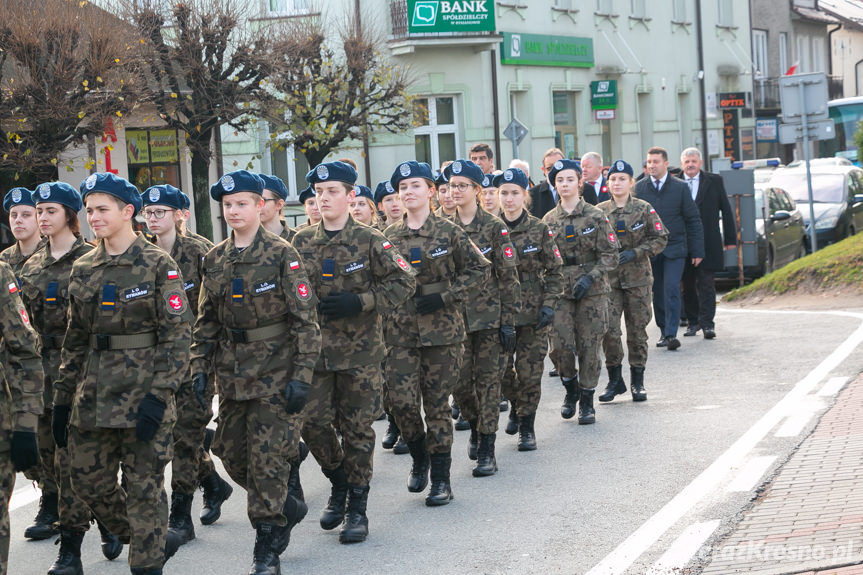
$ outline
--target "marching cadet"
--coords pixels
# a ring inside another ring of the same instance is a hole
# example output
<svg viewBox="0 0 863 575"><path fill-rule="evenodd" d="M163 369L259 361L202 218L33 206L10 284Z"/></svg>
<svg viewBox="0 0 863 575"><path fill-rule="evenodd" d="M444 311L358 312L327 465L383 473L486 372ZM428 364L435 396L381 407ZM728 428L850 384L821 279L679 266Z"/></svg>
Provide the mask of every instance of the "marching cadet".
<svg viewBox="0 0 863 575"><path fill-rule="evenodd" d="M261 224L267 229L288 242L292 240L297 232L288 226L283 217L283 209L288 196L288 190L283 181L276 176L263 174L257 174L265 183L263 197L265 202L261 214Z"/></svg>
<svg viewBox="0 0 863 575"><path fill-rule="evenodd" d="M495 176L492 174L485 175L481 184L480 200L480 204L483 210L492 215L499 218L501 213L501 205L499 199L498 190L494 183Z"/></svg>
<svg viewBox="0 0 863 575"><path fill-rule="evenodd" d="M161 574L165 556L168 509L163 472L172 455L172 428L176 419L175 392L188 373L191 313L176 262L134 230L131 222L141 208L141 194L131 183L110 173L93 173L80 185L89 225L100 242L96 249L79 257L72 266L69 287L69 321L62 347L60 374L54 386L52 431L59 449L68 446L72 487L109 531L130 544L129 561L132 574L149 575ZM129 490L120 489L117 479L121 461Z"/></svg>
<svg viewBox="0 0 863 575"><path fill-rule="evenodd" d="M357 173L349 164L338 161L318 165L305 176L314 187L322 220L319 224L300 231L293 242L311 276L312 286L320 301L322 348L304 416L303 437L332 486L330 498L319 522L323 529L331 530L343 524L338 537L341 543L363 542L368 535L367 502L371 477L375 435L372 425L381 411L382 362L386 354L382 328L382 314L404 303L415 290L413 272L383 234L372 228L358 224L351 216L348 207L353 198ZM336 425L341 433L341 443L336 433Z"/></svg>
<svg viewBox="0 0 863 575"><path fill-rule="evenodd" d="M349 210L351 215L355 221L382 231L386 227L380 220L370 188L360 185L354 185L354 196L349 203Z"/></svg>
<svg viewBox="0 0 863 575"><path fill-rule="evenodd" d="M171 555L180 546L195 538L191 509L194 493L199 485L204 488L204 505L200 517L202 524L209 525L219 518L222 503L229 498L234 489L220 477L204 445L207 425L212 417L213 386L209 383L199 395L194 392L190 372L176 392L177 420L173 429L174 453L172 461L171 502L168 525L167 546ZM154 243L168 253L179 268L185 294L193 316L197 316L199 295L201 286L203 258L213 247L209 242L188 237L183 233L184 223L182 212L183 200L179 189L169 185L159 185L148 188L142 195L142 215L155 239ZM208 372L208 381L212 381L212 374Z"/></svg>
<svg viewBox="0 0 863 575"><path fill-rule="evenodd" d="M436 189L436 193L438 200L439 207L435 210L435 214L439 217L447 217L451 218L455 216L456 211L456 207L455 203L452 199L452 195L445 176L442 172L435 180Z"/></svg>
<svg viewBox="0 0 863 575"><path fill-rule="evenodd" d="M212 450L221 459L231 478L247 491L247 514L256 534L251 575L271 575L280 573L279 555L288 547L291 529L306 515L307 505L288 493L289 461L298 451L298 421L306 400L321 342L316 313L316 301L296 250L287 242L260 226L264 183L256 174L242 170L228 173L209 189L212 199L221 202L232 235L212 249L204 258L202 286L192 348L192 377L196 392L205 388L210 363L214 365L219 404L218 424Z"/></svg>
<svg viewBox="0 0 863 575"><path fill-rule="evenodd" d="M548 327L553 321L555 307L562 292L562 259L547 225L529 213L529 178L520 168L509 168L494 178L494 184L499 192L503 220L510 232L510 240L515 247L519 259L518 274L521 287L521 309L515 317L516 337L515 361L512 353L506 354L506 368L502 380L503 394L513 402L505 432L512 435L518 432L518 451L536 450L534 423L541 392L541 381L548 344Z"/></svg>
<svg viewBox="0 0 863 575"><path fill-rule="evenodd" d="M299 194L299 200L302 205L307 216L307 221L295 228L295 232L297 232L304 228L316 225L321 221L321 216L317 206L314 188L310 185Z"/></svg>
<svg viewBox="0 0 863 575"><path fill-rule="evenodd" d="M626 386L622 376L622 363L624 354L620 324L622 313L626 323L628 356L631 378L631 393L633 401L645 401L647 397L644 387L644 373L648 352L648 337L646 328L652 316L652 285L653 281L650 258L662 252L666 245L668 234L655 210L649 203L634 197L635 182L632 167L624 160L616 160L610 167L607 179L612 198L597 205L607 216L615 229L619 252L617 269L609 273L608 277L611 288L608 301L609 329L602 340L609 380L606 389L599 397L600 402L611 402L615 396L626 392Z"/></svg>
<svg viewBox="0 0 863 575"><path fill-rule="evenodd" d="M551 354L567 393L561 408L561 416L565 419L573 418L576 402L579 407L578 424L593 424L595 420L593 397L601 369L600 346L608 324L607 295L609 291L607 273L617 267L617 245L614 233L602 211L584 201L579 192L581 188L581 171L577 161L562 159L555 162L549 172L549 182L559 194L560 200L557 206L542 218L556 238L563 260L564 290L555 312L551 338ZM580 382L575 364L576 352L581 373Z"/></svg>
<svg viewBox="0 0 863 575"><path fill-rule="evenodd" d="M464 230L448 219L438 217L431 212L429 200L434 192L432 171L427 164L411 161L400 164L392 175L391 184L398 192L406 211L405 219L386 229L386 235L394 247L387 247L408 255L417 280L415 296L393 310L386 331L388 345L387 374L392 412L409 447L413 462L408 481L409 492L423 492L429 482L429 466L431 466L431 487L425 501L428 506L447 505L453 497L450 481L453 428L448 400L460 373L465 329L461 308L471 292L479 288L489 276L489 262L482 257Z"/></svg>
<svg viewBox="0 0 863 575"><path fill-rule="evenodd" d="M30 323L29 317L21 301L15 276L10 266L4 262L0 262L0 285L5 286L0 301L0 334L3 344L3 369L7 376L7 381L0 391L0 408L4 414L0 427L0 499L0 575L7 575L10 528L8 506L14 487L16 472L33 468L39 461L37 434L38 417L43 414L43 372L37 348L37 336Z"/></svg>
<svg viewBox="0 0 863 575"><path fill-rule="evenodd" d="M375 192L375 201L379 209L384 216L384 229L400 221L404 212L404 207L397 193L390 181L383 181L377 185Z"/></svg>
<svg viewBox="0 0 863 575"><path fill-rule="evenodd" d="M458 210L454 221L463 228L480 251L492 264L491 274L483 284L472 291L463 309L467 334L460 377L453 394L459 405L462 417L469 422L471 431L468 453L469 458L478 460L472 474L476 477L493 475L497 470L494 446L500 410L500 382L505 366L505 355L513 352L516 344L515 319L520 307L520 289L517 272L518 257L509 237L509 231L500 219L479 209L477 199L485 176L479 166L468 160L457 160L445 168L445 175Z"/></svg>
<svg viewBox="0 0 863 575"><path fill-rule="evenodd" d="M69 449L57 449L52 435L51 420L52 385L58 379L61 359L60 352L68 320L69 282L72 265L80 257L94 249L80 236L78 214L83 206L80 193L70 185L60 182L40 184L33 194L40 230L47 239L46 247L37 251L24 265L21 271L21 294L34 328L39 336L42 365L45 376L43 398L45 409L39 420L39 446L43 473L47 473L58 487L60 547L58 558L49 570L49 575L62 575L81 572L81 542L90 525L92 512L71 487ZM122 550L122 544L99 523L103 554L109 559L117 558Z"/></svg>
<svg viewBox="0 0 863 575"><path fill-rule="evenodd" d="M182 209L180 210L183 220L183 235L190 238L201 241L212 247L212 242L207 238L192 231L189 222L191 219L191 210L190 212L191 202L189 196L180 190L179 192L182 203Z"/></svg>

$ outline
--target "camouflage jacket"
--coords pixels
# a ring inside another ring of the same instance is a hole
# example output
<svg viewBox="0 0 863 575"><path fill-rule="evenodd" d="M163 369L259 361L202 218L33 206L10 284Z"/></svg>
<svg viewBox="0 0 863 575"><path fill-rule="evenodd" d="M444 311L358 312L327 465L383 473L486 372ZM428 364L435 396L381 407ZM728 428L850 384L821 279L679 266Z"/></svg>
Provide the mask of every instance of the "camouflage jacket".
<svg viewBox="0 0 863 575"><path fill-rule="evenodd" d="M515 249L519 260L518 268L521 296L521 307L515 321L515 326L535 325L539 316L539 308L543 306L554 307L562 292L562 259L553 239L553 235L546 224L525 210L523 219L510 230L510 240Z"/></svg>
<svg viewBox="0 0 863 575"><path fill-rule="evenodd" d="M22 298L30 316L33 327L39 335L40 350L45 379L43 400L46 408L50 408L53 400L53 382L59 378L60 352L68 323L69 301L69 283L73 262L95 248L79 236L68 252L57 259L52 258L49 246L37 252L26 262L20 273Z"/></svg>
<svg viewBox="0 0 863 575"><path fill-rule="evenodd" d="M73 405L71 423L82 428L131 428L135 426L138 406L147 393L153 393L167 404L163 421L170 422L176 419L175 392L188 373L191 313L177 265L169 255L138 233L137 238L123 254L111 257L101 243L93 250L77 259L72 266L69 288L69 322L61 353L60 375L54 386L54 405ZM122 344L123 338L135 338L135 344Z"/></svg>
<svg viewBox="0 0 863 575"><path fill-rule="evenodd" d="M0 296L0 335L2 339L7 382L0 392L0 428L4 433L0 434L0 452L6 452L10 449L9 432L16 430L36 432L37 428L37 417L43 413L42 393L43 389L43 371L37 348L37 336L30 323L29 317L21 300L14 273L8 264L0 262L0 280L4 296Z"/></svg>
<svg viewBox="0 0 863 575"><path fill-rule="evenodd" d="M289 243L291 243L296 235L296 230L291 228L287 225L285 221L281 221L283 228L282 232L278 235L280 237Z"/></svg>
<svg viewBox="0 0 863 575"><path fill-rule="evenodd" d="M623 207L617 207L613 200L608 200L597 205L606 215L615 232L619 251L634 250L636 258L609 273L608 278L613 289L625 289L653 284L650 258L662 252L667 242L668 232L663 225L659 216L650 204L631 195Z"/></svg>
<svg viewBox="0 0 863 575"><path fill-rule="evenodd" d="M481 255L466 233L451 220L438 217L432 213L420 229L414 231L408 227L405 220L387 227L386 236L400 253L406 254L416 275L416 295L430 295L439 292L445 305L433 314L418 315L413 298L388 313L385 332L388 345L412 348L458 344L465 338L465 326L461 308L470 294L476 291L490 276L490 264Z"/></svg>
<svg viewBox="0 0 863 575"><path fill-rule="evenodd" d="M509 237L509 230L500 219L478 208L474 219L467 225L462 224L457 214L452 220L465 230L482 255L492 263L492 269L489 278L472 292L463 308L466 324L466 328L469 333L487 329L497 328L501 325L513 326L520 309L521 294L517 271L518 257Z"/></svg>
<svg viewBox="0 0 863 575"><path fill-rule="evenodd" d="M203 274L203 259L213 246L203 238L199 239L177 234L169 256L177 263L183 282L183 288L194 317L197 317L199 296Z"/></svg>
<svg viewBox="0 0 863 575"><path fill-rule="evenodd" d="M573 299L573 287L581 276L588 274L593 277L593 283L587 295L591 296L607 294L610 290L606 274L617 267L618 253L616 237L604 213L599 209L580 199L571 213L567 213L560 203L542 218L553 233L564 263L563 274L563 298Z"/></svg>
<svg viewBox="0 0 863 575"><path fill-rule="evenodd" d="M320 298L329 294L346 291L361 296L362 312L354 317L335 319L320 317L323 345L317 368L321 370L339 370L381 362L386 354L382 326L383 314L403 304L415 291L414 272L385 236L373 228L358 223L349 216L345 227L331 239L326 235L322 222L299 232L293 242L309 274L314 293Z"/></svg>
<svg viewBox="0 0 863 575"><path fill-rule="evenodd" d="M321 337L317 323L316 300L298 254L292 246L276 235L260 227L252 243L241 251L236 248L233 235L213 248L204 258L202 288L200 295L198 317L193 333L192 356L192 373L204 373L215 369L217 390L221 397L240 401L268 397L282 393L287 382L292 378L311 384L313 369L320 353ZM274 330L274 335L255 341L249 341L248 332L266 327Z"/></svg>
<svg viewBox="0 0 863 575"><path fill-rule="evenodd" d="M43 237L32 254L25 256L21 253L20 246L17 241L11 246L0 252L0 262L7 263L12 268L17 277L26 261L41 250L47 244L47 238Z"/></svg>

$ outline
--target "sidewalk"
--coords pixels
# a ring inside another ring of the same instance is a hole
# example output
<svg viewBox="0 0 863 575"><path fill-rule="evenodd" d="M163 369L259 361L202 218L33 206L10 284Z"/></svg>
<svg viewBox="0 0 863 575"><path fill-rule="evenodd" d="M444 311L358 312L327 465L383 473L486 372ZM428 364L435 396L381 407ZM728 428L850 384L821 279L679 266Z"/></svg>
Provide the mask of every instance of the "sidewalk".
<svg viewBox="0 0 863 575"><path fill-rule="evenodd" d="M858 376L840 393L834 406L826 412L812 433L779 471L772 482L730 535L714 547L710 563L701 571L705 575L723 575L733 573L745 573L763 575L797 574L814 575L863 575L863 376Z"/></svg>

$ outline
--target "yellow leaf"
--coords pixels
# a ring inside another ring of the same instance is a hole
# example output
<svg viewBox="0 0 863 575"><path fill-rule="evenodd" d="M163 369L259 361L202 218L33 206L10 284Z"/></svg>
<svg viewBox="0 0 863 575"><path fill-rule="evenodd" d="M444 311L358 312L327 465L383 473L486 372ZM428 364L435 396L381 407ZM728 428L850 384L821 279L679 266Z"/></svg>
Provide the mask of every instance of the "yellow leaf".
<svg viewBox="0 0 863 575"><path fill-rule="evenodd" d="M101 77L102 76L97 76L96 78L97 82L98 82L102 83L103 81Z"/></svg>
<svg viewBox="0 0 863 575"><path fill-rule="evenodd" d="M117 117L122 117L123 115L121 111L117 111L116 113Z"/></svg>
<svg viewBox="0 0 863 575"><path fill-rule="evenodd" d="M58 162L57 158L53 158L50 160L51 164L56 166Z"/></svg>
<svg viewBox="0 0 863 575"><path fill-rule="evenodd" d="M174 92L173 91L170 95L171 98L175 99L177 98L177 94Z"/></svg>
<svg viewBox="0 0 863 575"><path fill-rule="evenodd" d="M88 80L85 79L82 83L82 84L85 88L88 87Z"/></svg>
<svg viewBox="0 0 863 575"><path fill-rule="evenodd" d="M84 111L82 111L78 113L78 118L81 119L86 115Z"/></svg>
<svg viewBox="0 0 863 575"><path fill-rule="evenodd" d="M120 59L119 58L115 58L115 63L120 63Z"/></svg>

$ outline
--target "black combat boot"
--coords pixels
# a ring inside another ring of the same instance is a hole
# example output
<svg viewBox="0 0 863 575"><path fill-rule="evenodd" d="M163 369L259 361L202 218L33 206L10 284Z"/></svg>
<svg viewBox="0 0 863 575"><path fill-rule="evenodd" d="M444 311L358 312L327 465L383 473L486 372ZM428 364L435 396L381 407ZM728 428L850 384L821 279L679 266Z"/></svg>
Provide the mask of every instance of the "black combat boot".
<svg viewBox="0 0 863 575"><path fill-rule="evenodd" d="M58 508L58 493L43 493L40 499L39 507L33 524L26 528L24 534L25 538L33 540L42 540L47 539L59 533L58 529L53 525L59 521Z"/></svg>
<svg viewBox="0 0 863 575"><path fill-rule="evenodd" d="M467 450L468 456L470 460L477 460L478 439L478 433L476 429L476 423L471 423L470 426L471 431L468 444Z"/></svg>
<svg viewBox="0 0 863 575"><path fill-rule="evenodd" d="M57 542L60 546L58 556L56 560L49 570L47 575L84 575L81 559L81 546L85 533L84 531L77 531L60 526L60 536Z"/></svg>
<svg viewBox="0 0 863 575"><path fill-rule="evenodd" d="M101 541L101 550L103 554L108 560L112 560L118 557L122 551L123 547L123 544L118 537L109 532L107 528L102 523L97 521L97 526L100 533Z"/></svg>
<svg viewBox="0 0 863 575"><path fill-rule="evenodd" d="M625 393L627 389L625 382L622 377L622 368L621 364L616 366L607 366L609 380L605 390L598 398L600 402L609 402L613 400L615 396Z"/></svg>
<svg viewBox="0 0 863 575"><path fill-rule="evenodd" d="M505 428L505 433L509 435L514 435L518 432L519 418L516 412L517 410L513 407L509 412L507 424Z"/></svg>
<svg viewBox="0 0 863 575"><path fill-rule="evenodd" d="M348 485L343 463L335 469L331 470L323 470L324 475L331 481L331 493L327 505L321 514L320 521L320 526L326 530L331 530L339 526L344 519L347 493L348 489Z"/></svg>
<svg viewBox="0 0 863 575"><path fill-rule="evenodd" d="M397 455L410 453L407 443L403 437L403 436L399 435L398 439L393 447L393 453Z"/></svg>
<svg viewBox="0 0 863 575"><path fill-rule="evenodd" d="M389 423L386 431L382 439L382 447L385 449L392 449L398 440L400 433L399 429L392 414L388 414Z"/></svg>
<svg viewBox="0 0 863 575"><path fill-rule="evenodd" d="M233 489L229 483L220 477L214 469L201 483L203 494L203 506L199 517L200 521L203 525L209 525L218 520L221 514L221 505L231 496Z"/></svg>
<svg viewBox="0 0 863 575"><path fill-rule="evenodd" d="M427 506L440 506L448 504L454 497L450 485L450 469L452 460L450 452L448 452L431 454L430 458L431 464L431 486L429 494L426 498L425 502Z"/></svg>
<svg viewBox="0 0 863 575"><path fill-rule="evenodd" d="M454 425L454 430L461 431L470 429L470 424L463 416L460 411L459 414Z"/></svg>
<svg viewBox="0 0 863 575"><path fill-rule="evenodd" d="M519 434L517 447L519 451L532 451L537 449L535 433L534 431L535 413L527 416L519 416L518 429Z"/></svg>
<svg viewBox="0 0 863 575"><path fill-rule="evenodd" d="M472 472L474 477L481 477L493 475L498 471L498 467L496 463L495 452L495 443L496 435L493 433L489 434L479 434L479 444L477 454L477 464Z"/></svg>
<svg viewBox="0 0 863 575"><path fill-rule="evenodd" d="M130 569L132 575L163 575L163 568L137 568L133 567Z"/></svg>
<svg viewBox="0 0 863 575"><path fill-rule="evenodd" d="M451 404L451 415L453 420L457 420L459 418L460 412L460 408L458 403L453 397L453 400Z"/></svg>
<svg viewBox="0 0 863 575"><path fill-rule="evenodd" d="M174 555L179 547L196 538L193 523L191 517L191 507L193 499L193 495L174 491L171 495L171 504L166 541L166 557L170 558Z"/></svg>
<svg viewBox="0 0 863 575"><path fill-rule="evenodd" d="M580 425L591 424L595 423L595 412L593 403L594 389L580 389L579 405L578 424Z"/></svg>
<svg viewBox="0 0 863 575"><path fill-rule="evenodd" d="M286 526L274 526L273 531L273 549L277 555L281 555L287 548L289 544L292 529L305 518L309 508L305 502L296 498L289 493L283 506L282 513L286 519Z"/></svg>
<svg viewBox="0 0 863 575"><path fill-rule="evenodd" d="M576 376L570 379L561 377L562 383L566 391L565 397L560 412L563 419L571 419L575 414L575 410L578 399L578 377Z"/></svg>
<svg viewBox="0 0 863 575"><path fill-rule="evenodd" d="M301 484L300 475L300 469L301 463L305 460L309 453L309 449L304 441L300 441L298 446L299 456L297 459L293 459L289 461L291 467L288 480L288 494L300 501L304 501L304 492Z"/></svg>
<svg viewBox="0 0 863 575"><path fill-rule="evenodd" d="M505 398L503 394L501 394L499 404L499 411L502 412L506 412L509 408L509 403L507 399Z"/></svg>
<svg viewBox="0 0 863 575"><path fill-rule="evenodd" d="M339 534L339 541L343 544L364 542L368 535L368 520L366 513L369 490L368 486L363 487L355 485L349 485L348 496L347 510L344 524Z"/></svg>
<svg viewBox="0 0 863 575"><path fill-rule="evenodd" d="M259 523L256 528L256 537L253 555L253 563L248 575L280 575L280 561L278 555L273 548L276 526L268 523Z"/></svg>
<svg viewBox="0 0 863 575"><path fill-rule="evenodd" d="M428 484L429 480L429 469L430 463L424 435L418 439L407 443L413 461L407 484L408 491L416 493L424 491Z"/></svg>
<svg viewBox="0 0 863 575"><path fill-rule="evenodd" d="M631 391L633 402L647 401L647 395L644 386L644 375L645 367L630 366L631 378Z"/></svg>

